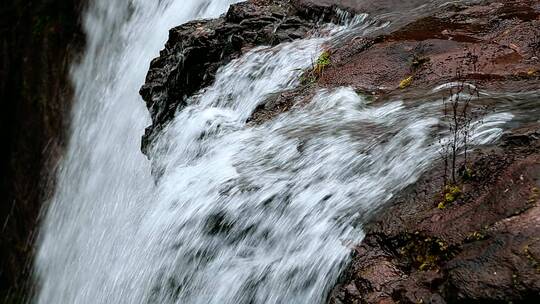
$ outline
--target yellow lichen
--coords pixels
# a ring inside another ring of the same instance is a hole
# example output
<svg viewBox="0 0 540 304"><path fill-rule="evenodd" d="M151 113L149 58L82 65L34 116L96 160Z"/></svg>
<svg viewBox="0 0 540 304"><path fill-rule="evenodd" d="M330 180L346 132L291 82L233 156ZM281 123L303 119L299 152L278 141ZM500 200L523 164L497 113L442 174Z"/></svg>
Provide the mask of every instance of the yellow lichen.
<svg viewBox="0 0 540 304"><path fill-rule="evenodd" d="M471 233L466 237L466 241L468 241L470 242L483 240L487 237L482 233L477 231L475 231Z"/></svg>
<svg viewBox="0 0 540 304"><path fill-rule="evenodd" d="M445 193L444 195L445 203L451 203L457 200L457 199L462 193L461 189L457 186L453 185L447 185L445 188Z"/></svg>
<svg viewBox="0 0 540 304"><path fill-rule="evenodd" d="M538 260L532 253L530 250L528 245L526 245L523 250L525 255L537 272L540 273L540 264Z"/></svg>
<svg viewBox="0 0 540 304"><path fill-rule="evenodd" d="M400 89L404 89L408 87L412 84L413 80L413 76L410 76L404 79L400 82L399 87Z"/></svg>

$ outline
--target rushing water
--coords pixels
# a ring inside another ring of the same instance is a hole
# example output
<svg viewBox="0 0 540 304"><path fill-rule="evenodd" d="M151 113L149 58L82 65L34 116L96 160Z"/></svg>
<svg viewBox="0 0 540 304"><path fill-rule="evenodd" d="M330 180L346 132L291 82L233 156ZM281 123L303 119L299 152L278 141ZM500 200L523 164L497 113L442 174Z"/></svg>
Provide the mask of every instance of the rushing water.
<svg viewBox="0 0 540 304"><path fill-rule="evenodd" d="M311 103L257 126L245 123L254 109L271 95L297 85L300 70L309 66L327 38L313 38L277 46L256 48L220 70L213 86L189 99L188 105L160 135L150 155L162 173L156 184L148 160L140 153L140 138L149 120L144 104L137 93L146 73L149 61L164 44L168 29L190 19L221 14L232 1L214 0L184 1L121 1L95 0L84 23L88 36L88 48L83 62L72 71L76 94L70 143L58 175L58 185L42 226L35 265L38 284L37 303L200 303L322 303L347 260L350 245L362 239L362 221L374 210L416 179L437 156L437 130L440 101L428 98L407 104L399 100L382 104L372 104L349 88L319 92ZM513 118L508 112L489 115L476 132L476 143L486 143L501 134L500 125Z"/></svg>

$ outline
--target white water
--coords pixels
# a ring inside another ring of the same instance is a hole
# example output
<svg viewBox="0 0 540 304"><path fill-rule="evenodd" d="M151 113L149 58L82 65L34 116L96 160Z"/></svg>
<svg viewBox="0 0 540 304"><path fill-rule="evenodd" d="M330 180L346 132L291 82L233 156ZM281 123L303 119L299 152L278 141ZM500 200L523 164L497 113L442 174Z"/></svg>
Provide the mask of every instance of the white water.
<svg viewBox="0 0 540 304"><path fill-rule="evenodd" d="M227 1L133 1L131 7L121 1L97 0L85 23L90 42L84 60L72 73L77 92L70 144L58 176L58 186L43 225L35 264L39 285L36 303L217 303L322 303L347 259L350 244L362 239L361 224L367 215L401 189L414 181L436 156L437 101L406 105L400 101L374 106L348 88L320 92L311 103L259 126L246 125L245 120L268 95L297 85L300 69L308 67L320 50L323 38L315 38L269 48L258 48L220 70L214 85L190 100L189 104L164 131L151 155L163 173L155 186L148 162L140 152L140 137L149 121L144 104L137 93L144 80L149 61L164 44L168 29L185 21L202 16L214 16L226 10ZM512 117L493 115L477 138L479 142L493 139L500 131L499 125Z"/></svg>

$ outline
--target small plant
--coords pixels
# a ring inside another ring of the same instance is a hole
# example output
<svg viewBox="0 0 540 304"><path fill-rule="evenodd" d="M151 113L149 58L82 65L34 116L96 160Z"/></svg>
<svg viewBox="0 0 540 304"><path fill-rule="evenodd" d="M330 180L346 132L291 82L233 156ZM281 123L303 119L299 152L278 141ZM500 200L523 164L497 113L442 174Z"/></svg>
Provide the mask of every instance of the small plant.
<svg viewBox="0 0 540 304"><path fill-rule="evenodd" d="M321 53L317 59L312 65L312 69L301 76L301 82L304 84L310 84L315 82L322 77L326 68L331 65L331 54L327 49Z"/></svg>
<svg viewBox="0 0 540 304"><path fill-rule="evenodd" d="M445 202L447 203L451 203L457 200L462 193L461 189L457 186L455 186L447 185L445 191Z"/></svg>
<svg viewBox="0 0 540 304"><path fill-rule="evenodd" d="M475 110L471 103L475 98L479 98L479 91L476 83L467 83L461 69L457 69L455 78L458 83L450 89L450 97L443 97L443 113L442 122L449 132L449 137L444 139L441 137L439 141L441 148L440 152L443 162L444 169L443 176L442 201L438 204L439 209L444 209L446 205L455 201L463 193L459 186L459 182L474 179L474 173L469 164L468 159L472 129L472 122L484 114L484 110ZM464 61L467 66L472 67L472 72L476 73L476 65L478 58L473 52L469 52ZM462 155L462 161L458 158Z"/></svg>
<svg viewBox="0 0 540 304"><path fill-rule="evenodd" d="M472 242L484 240L488 237L483 233L478 231L475 231L471 233L466 237L465 242Z"/></svg>
<svg viewBox="0 0 540 304"><path fill-rule="evenodd" d="M404 89L410 86L413 82L417 73L418 73L420 69L430 62L430 57L425 56L426 50L426 45L423 43L419 43L412 52L412 58L410 62L410 71L409 76L400 81L399 89Z"/></svg>
<svg viewBox="0 0 540 304"><path fill-rule="evenodd" d="M410 266L421 271L438 271L440 264L450 258L454 253L454 251L445 240L434 237L424 236L416 233L413 235L403 235L396 241L400 243L400 247L398 251L401 256L406 259L409 265Z"/></svg>
<svg viewBox="0 0 540 304"><path fill-rule="evenodd" d="M328 67L331 63L331 56L330 52L325 50L321 54L317 60L313 70L314 74L320 77L323 73L326 67Z"/></svg>
<svg viewBox="0 0 540 304"><path fill-rule="evenodd" d="M443 201L439 203L438 208L441 209L445 209L447 205L452 203L456 201L462 194L462 191L459 186L453 185L446 185L443 194Z"/></svg>
<svg viewBox="0 0 540 304"><path fill-rule="evenodd" d="M442 142L445 161L445 181L444 186L449 185L448 178L452 184L457 185L457 172L459 168L458 159L459 154L463 152L464 158L463 168L464 172L469 172L468 161L468 154L471 131L471 124L475 115L472 112L471 102L473 98L480 96L475 85L466 84L463 80L460 80L457 86L450 92L451 96L447 99L443 99L443 120L447 126L450 134L450 140ZM460 71L457 78L461 77Z"/></svg>

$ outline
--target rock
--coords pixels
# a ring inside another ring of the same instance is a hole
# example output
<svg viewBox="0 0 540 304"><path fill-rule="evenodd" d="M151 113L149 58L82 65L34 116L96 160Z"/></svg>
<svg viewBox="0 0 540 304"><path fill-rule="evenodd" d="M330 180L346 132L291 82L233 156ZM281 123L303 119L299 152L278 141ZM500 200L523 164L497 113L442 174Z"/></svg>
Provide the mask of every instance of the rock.
<svg viewBox="0 0 540 304"><path fill-rule="evenodd" d="M335 13L316 5L305 7L298 5L298 1L293 4L284 0L275 1L250 1L232 5L225 15L213 20L200 20L191 22L172 29L169 34L169 39L160 56L152 61L145 83L140 92L151 113L153 125L148 128L143 140L143 150L145 151L151 141L153 134L158 131L173 117L175 112L184 106L186 98L212 83L218 68L228 63L233 59L238 57L247 50L259 45L273 45L306 37L316 29L319 21L324 20L328 21L335 17ZM297 8L302 7L302 12Z"/></svg>
<svg viewBox="0 0 540 304"><path fill-rule="evenodd" d="M47 0L21 1L6 1L0 3L1 18L0 23L0 99L2 105L0 116L0 137L2 141L2 154L0 164L0 190L2 201L0 205L0 303L23 303L22 297L29 294L27 281L30 271L35 233L39 213L51 190L45 180L52 175L65 146L65 135L72 98L72 90L69 78L70 64L76 60L84 44L84 39L79 22L81 7L87 1L81 0L51 1Z"/></svg>
<svg viewBox="0 0 540 304"><path fill-rule="evenodd" d="M540 125L535 125L508 134L500 145L478 151L473 156L474 179L464 183L465 196L444 210L437 209L437 199L442 182L442 166L436 166L374 218L366 229L367 235L363 242L356 248L351 265L343 276L342 282L333 292L329 303L537 303L540 299L540 199L540 140L537 135L540 130ZM350 293L352 283L360 292ZM514 142L515 137L522 139Z"/></svg>
<svg viewBox="0 0 540 304"><path fill-rule="evenodd" d="M458 80L472 82L492 91L530 91L536 89L540 75L534 72L540 70L540 62L537 57L540 52L540 8L534 1L513 0L502 3L449 4L434 10L427 9L420 15L416 12L410 16L392 19L391 26L364 36L354 36L342 41L337 41L331 51L331 65L327 67L315 83L285 93L268 105L262 105L253 115L252 121L256 123L271 119L280 113L309 102L310 98L319 89L346 86L369 95L374 95L375 99L382 102L396 96L406 96L437 85ZM305 7L316 5L347 8L352 11L366 11L374 14L373 19L381 19L376 14L382 12L385 5L392 1L371 2L357 1L303 0L296 6ZM406 3L385 9L393 14L404 14L413 7Z"/></svg>
<svg viewBox="0 0 540 304"><path fill-rule="evenodd" d="M399 14L405 14L411 10L416 8L425 3L425 0L413 0L409 1L391 0L368 1L348 0L295 0L294 5L300 9L309 9L328 10L337 8L348 11L358 13L367 13L373 15L386 14L390 13Z"/></svg>
<svg viewBox="0 0 540 304"><path fill-rule="evenodd" d="M537 82L539 78L535 71L540 70L540 61L536 60L539 51L538 42L540 35L540 9L535 1L514 0L510 1L475 4L457 4L447 5L435 13L420 18L388 34L347 41L343 46L338 47L333 57L335 64L326 71L319 81L319 85L327 87L350 86L362 91L387 93L399 88L401 80L413 77L410 88L427 87L459 78L480 81L486 86L496 87L500 82Z"/></svg>

